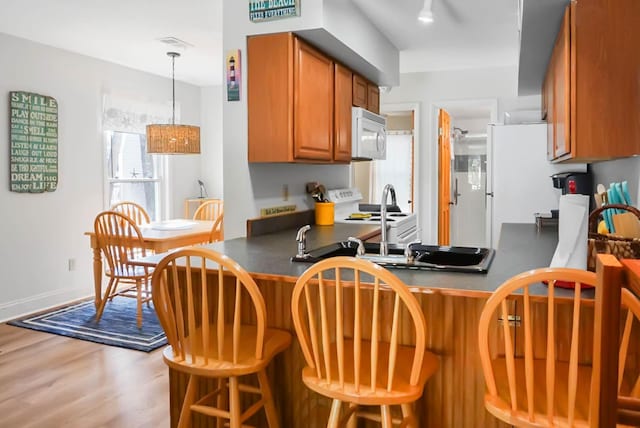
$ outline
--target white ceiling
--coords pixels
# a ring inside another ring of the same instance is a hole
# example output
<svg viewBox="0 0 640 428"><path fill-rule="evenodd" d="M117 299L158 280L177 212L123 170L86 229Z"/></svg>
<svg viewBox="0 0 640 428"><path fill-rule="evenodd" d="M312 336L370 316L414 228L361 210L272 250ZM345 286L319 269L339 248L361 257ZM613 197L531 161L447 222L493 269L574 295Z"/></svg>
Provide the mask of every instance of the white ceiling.
<svg viewBox="0 0 640 428"><path fill-rule="evenodd" d="M163 76L170 76L170 61L164 53L175 48L159 42L160 38L175 37L193 46L177 50L183 54L176 62L176 79L200 86L222 84L222 2L218 0L112 0L103 2L82 0L3 0L0 16L0 32L101 59ZM434 23L427 25L420 23L416 18L423 5L423 0L344 0L354 2L400 51L400 72L408 72L500 66L516 66L518 62L517 0L433 0Z"/></svg>
<svg viewBox="0 0 640 428"><path fill-rule="evenodd" d="M176 62L176 79L202 86L222 84L222 19L221 0L112 0L106 1L82 0L2 0L0 15L0 32L12 35L167 77L171 76L171 62L165 53L176 49L157 40L161 38L174 37L193 45L185 50L177 49L182 55Z"/></svg>
<svg viewBox="0 0 640 428"><path fill-rule="evenodd" d="M518 0L433 0L432 7L434 22L429 24L418 22L417 17L424 4L424 0L352 0L387 37L400 51L400 73L441 70L477 68L501 66L515 66L518 62Z"/></svg>

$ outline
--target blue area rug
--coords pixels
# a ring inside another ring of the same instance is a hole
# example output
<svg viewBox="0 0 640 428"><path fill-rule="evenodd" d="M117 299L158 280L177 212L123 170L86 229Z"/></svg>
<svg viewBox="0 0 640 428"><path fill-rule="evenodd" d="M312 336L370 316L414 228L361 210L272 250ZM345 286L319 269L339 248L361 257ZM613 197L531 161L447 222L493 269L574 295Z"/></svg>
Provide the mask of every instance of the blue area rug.
<svg viewBox="0 0 640 428"><path fill-rule="evenodd" d="M95 320L95 309L93 300L79 303L15 320L9 321L8 324L93 342L147 352L151 351L166 344L167 340L152 305L143 304L143 320L141 329L137 329L136 318L136 299L117 297L106 304L103 314L98 324Z"/></svg>

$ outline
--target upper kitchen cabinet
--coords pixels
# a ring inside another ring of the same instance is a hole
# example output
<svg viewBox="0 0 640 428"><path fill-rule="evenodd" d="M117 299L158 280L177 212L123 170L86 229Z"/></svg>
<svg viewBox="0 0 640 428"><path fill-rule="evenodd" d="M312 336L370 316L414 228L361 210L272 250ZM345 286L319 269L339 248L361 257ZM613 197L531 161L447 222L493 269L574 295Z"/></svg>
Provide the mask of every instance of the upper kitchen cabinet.
<svg viewBox="0 0 640 428"><path fill-rule="evenodd" d="M350 111L351 99L351 72L345 75L332 59L291 33L280 33L248 37L248 149L249 162L309 162L318 163L349 162L351 158L351 118L346 119L344 108L346 90Z"/></svg>
<svg viewBox="0 0 640 428"><path fill-rule="evenodd" d="M335 99L334 106L334 160L346 162L350 162L352 154L352 90L353 74L351 70L345 67L340 64L336 63L334 67L334 82L335 88L334 95Z"/></svg>
<svg viewBox="0 0 640 428"><path fill-rule="evenodd" d="M357 107L361 107L373 112L379 114L379 87L376 85L368 81L360 75L353 73L353 105Z"/></svg>
<svg viewBox="0 0 640 428"><path fill-rule="evenodd" d="M546 115L549 128L548 157L552 161L589 162L632 156L640 153L640 122L637 117L640 105L640 56L636 53L640 42L640 2L636 0L618 0L614 2L602 0L576 0L567 6L561 28L556 40L543 85L542 110Z"/></svg>

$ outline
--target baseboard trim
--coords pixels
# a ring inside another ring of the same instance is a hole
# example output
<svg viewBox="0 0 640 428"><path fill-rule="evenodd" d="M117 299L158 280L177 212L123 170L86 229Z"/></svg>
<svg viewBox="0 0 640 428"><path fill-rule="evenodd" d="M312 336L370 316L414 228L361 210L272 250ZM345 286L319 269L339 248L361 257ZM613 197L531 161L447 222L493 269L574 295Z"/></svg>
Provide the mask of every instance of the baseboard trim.
<svg viewBox="0 0 640 428"><path fill-rule="evenodd" d="M47 293L43 293L38 295L1 304L0 305L0 324L10 320L46 310L72 302L80 299L92 297L92 294L87 295L87 291L85 287L84 289L72 289L58 290Z"/></svg>

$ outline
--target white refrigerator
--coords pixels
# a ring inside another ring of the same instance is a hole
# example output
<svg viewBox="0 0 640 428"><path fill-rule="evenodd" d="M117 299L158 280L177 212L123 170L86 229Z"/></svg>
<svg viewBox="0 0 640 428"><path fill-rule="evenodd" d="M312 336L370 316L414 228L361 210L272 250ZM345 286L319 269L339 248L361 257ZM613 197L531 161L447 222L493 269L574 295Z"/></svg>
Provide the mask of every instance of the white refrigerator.
<svg viewBox="0 0 640 428"><path fill-rule="evenodd" d="M555 173L568 171L581 172L586 171L586 164L553 164L547 160L547 123L533 123L535 124L488 125L487 193L487 235L491 240L489 247L498 248L501 225L505 223L535 223L534 212L549 212L553 209L558 209L561 190L554 188L550 177Z"/></svg>

